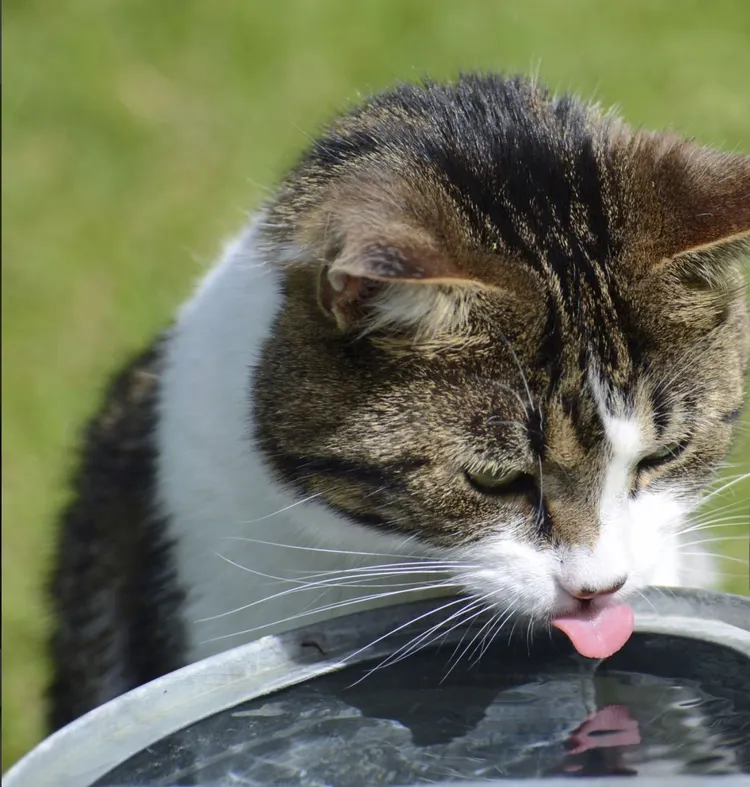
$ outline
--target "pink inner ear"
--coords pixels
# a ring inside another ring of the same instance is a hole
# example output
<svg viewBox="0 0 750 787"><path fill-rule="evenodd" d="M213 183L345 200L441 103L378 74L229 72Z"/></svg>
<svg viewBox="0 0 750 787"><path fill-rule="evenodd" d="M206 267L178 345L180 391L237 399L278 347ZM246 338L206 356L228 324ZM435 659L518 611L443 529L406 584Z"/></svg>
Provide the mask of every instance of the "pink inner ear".
<svg viewBox="0 0 750 787"><path fill-rule="evenodd" d="M356 297L359 287L359 278L351 275L345 271L337 270L329 268L325 276L331 288L337 293L350 294L352 299Z"/></svg>
<svg viewBox="0 0 750 787"><path fill-rule="evenodd" d="M366 294L368 282L360 277L352 275L344 271L335 271L328 267L324 267L321 272L319 283L319 301L324 310L335 317L340 324L346 322L353 316L359 302Z"/></svg>

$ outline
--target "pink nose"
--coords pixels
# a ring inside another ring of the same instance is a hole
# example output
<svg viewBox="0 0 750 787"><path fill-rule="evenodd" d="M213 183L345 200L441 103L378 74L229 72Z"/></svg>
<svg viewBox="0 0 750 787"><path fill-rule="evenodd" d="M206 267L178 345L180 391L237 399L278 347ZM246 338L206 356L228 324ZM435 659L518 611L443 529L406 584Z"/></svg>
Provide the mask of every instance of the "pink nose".
<svg viewBox="0 0 750 787"><path fill-rule="evenodd" d="M626 582L626 578L622 578L605 588L598 588L582 587L577 590L569 590L568 592L574 597L580 600L590 600L594 598L613 594L622 588Z"/></svg>

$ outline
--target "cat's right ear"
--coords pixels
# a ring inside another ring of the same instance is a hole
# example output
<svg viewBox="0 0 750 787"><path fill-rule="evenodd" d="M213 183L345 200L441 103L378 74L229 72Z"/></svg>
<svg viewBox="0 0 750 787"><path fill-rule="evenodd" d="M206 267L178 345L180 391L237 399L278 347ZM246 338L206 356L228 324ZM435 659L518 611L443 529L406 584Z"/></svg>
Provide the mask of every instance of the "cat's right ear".
<svg viewBox="0 0 750 787"><path fill-rule="evenodd" d="M468 301L479 284L467 277L450 258L429 242L414 237L394 239L362 239L352 241L335 250L330 259L321 267L318 280L318 300L321 307L337 324L342 331L364 333L384 328L417 333L424 336L459 332L467 317Z"/></svg>
<svg viewBox="0 0 750 787"><path fill-rule="evenodd" d="M662 255L692 280L701 280L708 287L721 283L740 258L750 254L750 157L721 153L686 143L671 146L658 157L652 182L660 202L666 209L663 213L662 237L665 243Z"/></svg>

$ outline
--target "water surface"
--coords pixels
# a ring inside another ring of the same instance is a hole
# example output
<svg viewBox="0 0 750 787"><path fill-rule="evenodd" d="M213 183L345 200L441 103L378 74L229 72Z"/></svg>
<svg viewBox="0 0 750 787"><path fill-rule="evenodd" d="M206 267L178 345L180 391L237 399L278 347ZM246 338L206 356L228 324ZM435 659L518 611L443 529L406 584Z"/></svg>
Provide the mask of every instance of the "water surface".
<svg viewBox="0 0 750 787"><path fill-rule="evenodd" d="M750 664L741 654L717 646L664 636L636 635L621 652L605 662L592 662L564 650L553 657L508 651L500 642L488 648L479 661L465 658L455 665L450 648L423 651L397 664L373 671L379 662L366 663L242 704L197 723L150 746L100 780L97 785L262 785L266 787L364 787L368 785L447 784L454 781L553 776L719 774L750 773Z"/></svg>

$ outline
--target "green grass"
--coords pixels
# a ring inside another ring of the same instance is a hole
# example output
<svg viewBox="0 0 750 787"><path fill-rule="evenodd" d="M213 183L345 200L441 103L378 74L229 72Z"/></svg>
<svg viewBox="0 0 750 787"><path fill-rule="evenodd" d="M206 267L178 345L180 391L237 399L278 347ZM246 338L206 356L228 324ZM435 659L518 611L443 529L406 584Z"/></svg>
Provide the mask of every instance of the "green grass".
<svg viewBox="0 0 750 787"><path fill-rule="evenodd" d="M743 0L532 1L338 0L67 0L8 0L4 5L2 316L3 340L3 517L2 600L3 673L2 763L5 769L40 738L40 692L46 670L41 647L47 623L40 588L53 541L52 516L63 497L63 481L77 429L94 404L103 381L126 351L136 348L164 323L229 232L233 231L332 111L356 98L357 93L427 73L440 78L470 68L537 70L555 88L573 88L606 104L617 103L630 122L656 127L672 126L707 143L749 151L750 4ZM725 499L742 512L750 495L747 481ZM750 440L746 431L738 452L739 469L750 469ZM747 568L728 563L741 574L729 588L748 591ZM734 551L737 559L746 558L746 540Z"/></svg>

